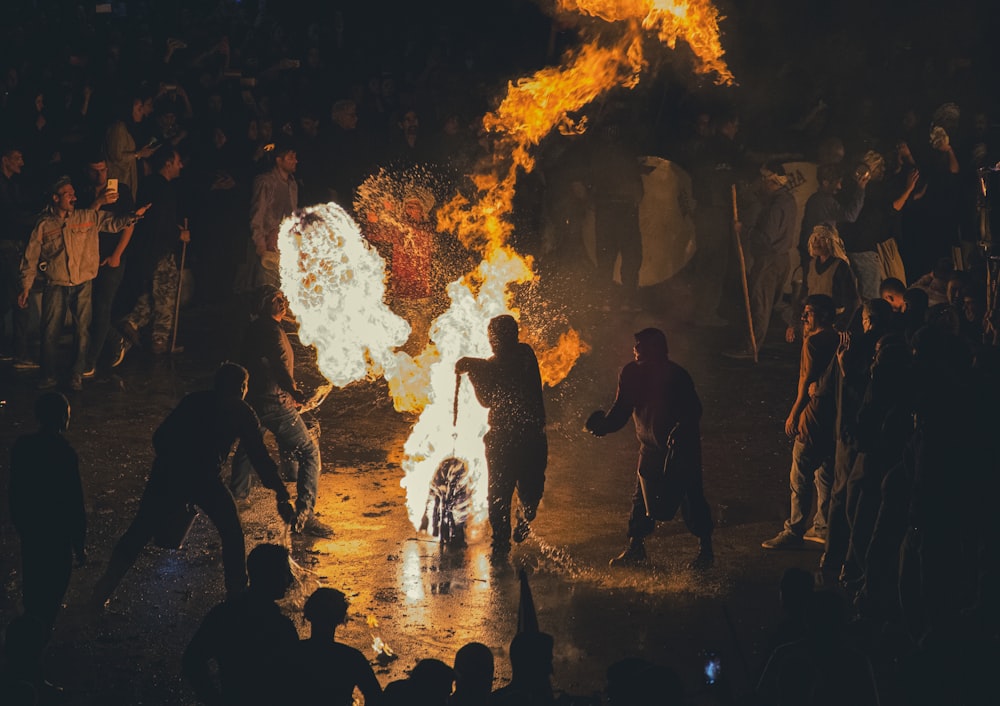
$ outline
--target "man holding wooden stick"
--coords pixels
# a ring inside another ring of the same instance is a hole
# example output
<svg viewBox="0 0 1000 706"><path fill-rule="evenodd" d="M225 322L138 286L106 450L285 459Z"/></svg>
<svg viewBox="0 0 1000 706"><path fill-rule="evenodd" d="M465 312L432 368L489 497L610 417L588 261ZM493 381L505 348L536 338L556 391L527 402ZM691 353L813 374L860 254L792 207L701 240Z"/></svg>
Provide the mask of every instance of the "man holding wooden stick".
<svg viewBox="0 0 1000 706"><path fill-rule="evenodd" d="M749 335L741 348L723 353L729 358L755 360L765 340L774 307L779 301L791 268L790 250L796 246L796 203L787 186L787 177L781 162L773 161L765 164L760 171L760 187L762 191L763 206L753 226L744 235L742 224L737 219L734 226L739 245L738 255L745 252L745 262L741 256L741 270L745 275L744 291L748 311Z"/></svg>

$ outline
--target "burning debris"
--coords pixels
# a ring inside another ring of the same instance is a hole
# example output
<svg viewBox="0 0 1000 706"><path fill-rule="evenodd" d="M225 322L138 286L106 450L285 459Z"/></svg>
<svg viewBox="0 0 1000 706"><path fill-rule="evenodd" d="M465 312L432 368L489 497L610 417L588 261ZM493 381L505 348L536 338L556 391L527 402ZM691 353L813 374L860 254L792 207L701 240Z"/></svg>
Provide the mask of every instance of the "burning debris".
<svg viewBox="0 0 1000 706"><path fill-rule="evenodd" d="M394 652L382 638L373 631L380 625L374 615L367 615L366 621L370 629L372 638L372 648L376 656L376 662L384 667L399 657Z"/></svg>

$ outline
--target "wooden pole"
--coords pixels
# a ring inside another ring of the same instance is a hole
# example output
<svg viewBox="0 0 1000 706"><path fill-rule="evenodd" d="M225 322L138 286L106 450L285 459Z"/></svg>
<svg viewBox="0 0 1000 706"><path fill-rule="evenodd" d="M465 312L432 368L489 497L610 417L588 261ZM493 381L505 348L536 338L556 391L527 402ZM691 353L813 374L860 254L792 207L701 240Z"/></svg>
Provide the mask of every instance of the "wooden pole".
<svg viewBox="0 0 1000 706"><path fill-rule="evenodd" d="M179 311L181 298L181 294L186 256L187 241L182 241L182 252L180 264L174 315L173 322L173 330L171 346L171 352L176 353L184 349L178 349L176 344L179 325ZM183 229L188 231L188 219L185 217Z"/></svg>
<svg viewBox="0 0 1000 706"><path fill-rule="evenodd" d="M758 363L758 356L757 345L753 323L749 292L745 257L739 230L736 225L739 221L736 184L732 184L731 189L733 214L734 232L741 276L742 287L749 332L750 343L753 354L753 362Z"/></svg>

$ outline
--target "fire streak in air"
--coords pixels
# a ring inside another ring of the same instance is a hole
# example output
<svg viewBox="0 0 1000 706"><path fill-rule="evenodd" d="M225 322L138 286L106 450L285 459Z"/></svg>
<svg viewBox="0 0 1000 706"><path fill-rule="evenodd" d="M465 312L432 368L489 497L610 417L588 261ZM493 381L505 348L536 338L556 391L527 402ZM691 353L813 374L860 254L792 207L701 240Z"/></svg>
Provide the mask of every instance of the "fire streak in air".
<svg viewBox="0 0 1000 706"><path fill-rule="evenodd" d="M647 63L643 51L651 35L672 49L680 38L693 50L696 72L715 74L717 83L732 83L733 77L723 61L717 12L708 0L557 0L557 10L593 19L586 28L593 38L564 57L563 63L510 83L497 109L483 118L483 125L495 141L490 163L469 176L477 190L473 198L456 195L438 211L438 231L452 233L483 259L476 269L447 287L451 307L435 321L430 330L431 345L415 358L398 350L409 336L409 324L385 306L384 262L365 242L356 224L335 204L305 209L282 225L280 238L282 282L301 324L301 341L317 346L319 368L338 387L366 377L385 376L397 409L421 412L403 451L409 518L418 527L433 473L442 459L455 455L468 461L473 487L475 520L485 518L486 476L482 439L487 430L486 413L477 403L468 383L460 387L458 427L452 428L455 360L466 355L488 358L487 323L494 315L514 313L510 285L534 280L531 258L523 258L507 245L513 230L510 218L518 171L531 172L535 166L532 150L555 128L564 133L585 131L587 119L574 117L613 88L636 86ZM565 378L579 356L589 349L575 330L567 330L552 349L537 350L543 379L550 387Z"/></svg>

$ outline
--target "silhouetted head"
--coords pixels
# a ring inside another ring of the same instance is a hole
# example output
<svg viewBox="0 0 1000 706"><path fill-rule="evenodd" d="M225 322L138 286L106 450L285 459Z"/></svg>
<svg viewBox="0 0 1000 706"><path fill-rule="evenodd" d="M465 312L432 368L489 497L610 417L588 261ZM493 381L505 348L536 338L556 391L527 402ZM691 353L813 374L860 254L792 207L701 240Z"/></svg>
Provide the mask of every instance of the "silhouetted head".
<svg viewBox="0 0 1000 706"><path fill-rule="evenodd" d="M493 351L498 354L506 350L513 348L518 342L519 331L517 322L511 315L501 315L491 319L488 326L488 335L490 344Z"/></svg>
<svg viewBox="0 0 1000 706"><path fill-rule="evenodd" d="M216 391L228 397L237 397L242 400L246 394L249 375L247 371L244 367L232 362L227 361L220 366L215 375L214 388Z"/></svg>
<svg viewBox="0 0 1000 706"><path fill-rule="evenodd" d="M881 335L889 330L892 314L892 307L888 302L880 298L866 300L863 305L862 312L862 327L865 332L874 331L877 335Z"/></svg>
<svg viewBox="0 0 1000 706"><path fill-rule="evenodd" d="M666 335L662 330L655 328L646 328L634 334L635 342L633 350L636 362L643 362L655 360L668 360L668 345Z"/></svg>
<svg viewBox="0 0 1000 706"><path fill-rule="evenodd" d="M814 589L815 582L811 573L798 567L790 567L783 574L780 582L779 597L782 607L789 615L803 616L808 608Z"/></svg>
<svg viewBox="0 0 1000 706"><path fill-rule="evenodd" d="M344 623L347 615L348 604L345 594L338 590L331 588L317 588L306 601L303 608L303 614L306 619L315 626L335 627Z"/></svg>
<svg viewBox="0 0 1000 706"><path fill-rule="evenodd" d="M441 660L433 659L422 659L415 666L409 676L409 680L416 690L416 703L435 704L444 704L451 694L454 681L454 670Z"/></svg>
<svg viewBox="0 0 1000 706"><path fill-rule="evenodd" d="M460 648L455 655L454 668L456 687L456 692L475 693L487 694L491 692L494 674L494 657L490 649L484 644L477 642L470 642Z"/></svg>
<svg viewBox="0 0 1000 706"><path fill-rule="evenodd" d="M524 632L516 635L511 642L509 648L509 654L513 678L521 680L534 681L548 678L553 673L553 661L554 639L550 634L539 632Z"/></svg>
<svg viewBox="0 0 1000 706"><path fill-rule="evenodd" d="M249 554L247 558L247 568L250 590L270 600L279 600L284 597L294 580L290 566L288 549L278 544L258 544Z"/></svg>
<svg viewBox="0 0 1000 706"><path fill-rule="evenodd" d="M35 405L35 416L42 430L49 432L65 432L68 428L71 415L71 406L65 395L53 391L44 393L37 398Z"/></svg>

